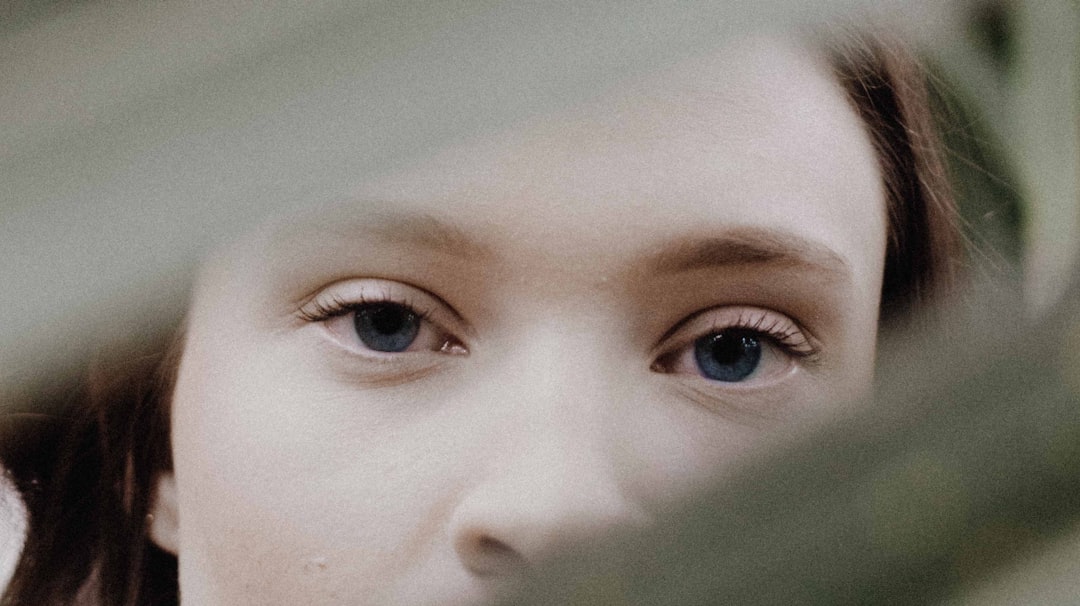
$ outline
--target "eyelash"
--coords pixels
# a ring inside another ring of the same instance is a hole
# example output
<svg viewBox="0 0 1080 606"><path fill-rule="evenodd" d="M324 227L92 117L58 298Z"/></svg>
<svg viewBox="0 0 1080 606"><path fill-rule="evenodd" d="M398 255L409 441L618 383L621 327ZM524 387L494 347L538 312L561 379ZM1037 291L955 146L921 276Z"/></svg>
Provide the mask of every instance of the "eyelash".
<svg viewBox="0 0 1080 606"><path fill-rule="evenodd" d="M797 358L810 359L816 358L819 353L819 349L807 336L805 331L799 327L792 321L773 316L765 312L747 312L743 311L734 323L714 325L712 329L702 335L729 330L744 330L768 339L783 349L785 353ZM756 315L756 319L750 319Z"/></svg>
<svg viewBox="0 0 1080 606"><path fill-rule="evenodd" d="M303 321L314 323L325 322L334 318L344 316L375 304L393 304L402 306L418 316L422 322L430 322L433 310L419 306L405 298L399 300L389 296L378 296L372 297L362 294L351 301L347 301L336 295L332 296L329 301L315 300L309 304L310 309L306 308L300 310L298 314Z"/></svg>
<svg viewBox="0 0 1080 606"><path fill-rule="evenodd" d="M777 312L758 308L720 307L708 309L688 317L664 334L655 350L650 370L662 374L689 375L732 388L740 384L760 385L785 376L799 366L808 367L816 365L820 351L811 334L790 318Z"/></svg>

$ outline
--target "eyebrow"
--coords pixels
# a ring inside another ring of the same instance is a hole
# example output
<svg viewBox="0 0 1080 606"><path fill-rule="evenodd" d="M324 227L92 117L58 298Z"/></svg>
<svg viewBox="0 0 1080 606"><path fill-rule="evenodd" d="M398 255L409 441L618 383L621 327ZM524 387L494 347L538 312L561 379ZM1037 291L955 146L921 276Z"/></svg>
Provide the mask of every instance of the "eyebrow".
<svg viewBox="0 0 1080 606"><path fill-rule="evenodd" d="M470 259L491 257L495 254L490 247L475 239L458 226L425 213L411 213L405 214L389 211L375 210L362 217L334 223L331 229L332 233L344 239L354 238L357 233L362 233L384 240L412 248L420 248Z"/></svg>
<svg viewBox="0 0 1080 606"><path fill-rule="evenodd" d="M639 267L656 274L665 273L669 274L728 266L769 265L821 272L838 278L851 279L851 266L841 255L824 245L786 230L754 227L737 227L712 235L676 239L654 250ZM375 207L361 217L352 216L326 226L333 234L344 239L354 239L358 233L364 233L386 241L472 260L496 258L496 251L453 223L427 213L400 212L393 209Z"/></svg>
<svg viewBox="0 0 1080 606"><path fill-rule="evenodd" d="M824 245L804 238L789 232L762 228L744 228L732 229L720 235L678 241L661 249L653 255L647 266L654 273L678 273L695 270L738 265L770 265L792 267L815 270L845 278L851 275L850 266L842 256Z"/></svg>

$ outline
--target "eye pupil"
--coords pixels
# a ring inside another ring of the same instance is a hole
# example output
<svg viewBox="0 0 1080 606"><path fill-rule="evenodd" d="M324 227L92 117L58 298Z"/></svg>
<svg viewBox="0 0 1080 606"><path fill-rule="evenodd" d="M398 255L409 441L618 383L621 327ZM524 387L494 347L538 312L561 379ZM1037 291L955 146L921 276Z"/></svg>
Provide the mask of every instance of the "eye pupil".
<svg viewBox="0 0 1080 606"><path fill-rule="evenodd" d="M729 330L703 336L695 341L695 359L699 369L706 378L726 382L738 382L750 376L758 367L761 357L761 346L758 336L745 331Z"/></svg>
<svg viewBox="0 0 1080 606"><path fill-rule="evenodd" d="M376 351L389 352L400 352L408 348L416 339L420 326L419 315L402 305L391 303L375 303L363 306L355 311L355 328L357 335L365 345Z"/></svg>

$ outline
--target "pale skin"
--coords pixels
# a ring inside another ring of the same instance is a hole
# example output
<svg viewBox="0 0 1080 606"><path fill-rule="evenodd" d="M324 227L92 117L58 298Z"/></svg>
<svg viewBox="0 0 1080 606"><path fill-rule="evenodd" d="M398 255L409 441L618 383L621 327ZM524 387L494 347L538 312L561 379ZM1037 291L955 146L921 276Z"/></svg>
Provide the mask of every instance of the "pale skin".
<svg viewBox="0 0 1080 606"><path fill-rule="evenodd" d="M179 557L181 597L189 604L466 604L483 602L568 545L612 531L648 527L662 508L716 479L784 432L865 392L872 379L886 236L885 202L877 160L863 127L819 55L793 43L752 39L629 84L571 112L542 117L492 137L464 144L366 186L341 206L274 223L221 252L207 264L196 287L172 408L174 472L160 479L152 537ZM374 324L394 341L367 342ZM415 320L415 334L385 328ZM736 348L709 349L712 337Z"/></svg>

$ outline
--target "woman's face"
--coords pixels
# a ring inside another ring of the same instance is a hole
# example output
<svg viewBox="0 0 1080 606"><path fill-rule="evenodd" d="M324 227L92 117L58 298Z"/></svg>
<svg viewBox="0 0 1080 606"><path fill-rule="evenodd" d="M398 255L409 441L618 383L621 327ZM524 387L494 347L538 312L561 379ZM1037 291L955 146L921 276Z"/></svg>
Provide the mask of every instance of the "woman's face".
<svg viewBox="0 0 1080 606"><path fill-rule="evenodd" d="M159 512L175 507L177 527L162 512L153 536L179 555L182 597L192 604L463 604L485 600L568 544L624 528L648 527L659 510L723 474L767 441L861 393L871 381L886 232L884 195L874 149L822 59L796 45L757 39L630 84L570 112L534 120L495 137L465 144L367 186L346 204L270 225L210 261L197 286L172 409L175 485L166 477L157 498Z"/></svg>

